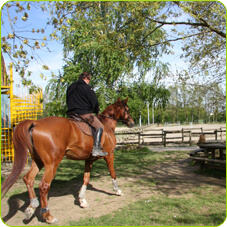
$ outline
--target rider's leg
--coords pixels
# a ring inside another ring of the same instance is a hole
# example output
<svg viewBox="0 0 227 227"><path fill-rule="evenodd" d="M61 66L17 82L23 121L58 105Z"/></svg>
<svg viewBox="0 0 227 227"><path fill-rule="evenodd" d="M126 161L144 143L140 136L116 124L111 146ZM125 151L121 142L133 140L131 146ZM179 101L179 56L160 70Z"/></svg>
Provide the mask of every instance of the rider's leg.
<svg viewBox="0 0 227 227"><path fill-rule="evenodd" d="M94 139L94 143L92 152L92 156L104 156L108 154L109 153L103 152L102 153L101 146L101 138L103 133L103 129L102 128L98 128L96 131Z"/></svg>
<svg viewBox="0 0 227 227"><path fill-rule="evenodd" d="M89 124L96 129L95 135L94 138L94 144L92 152L92 156L104 156L108 154L108 153L102 151L101 148L101 140L104 128L104 127L101 122L100 122L98 118L96 118L91 112L90 114L80 115L80 117L86 121Z"/></svg>

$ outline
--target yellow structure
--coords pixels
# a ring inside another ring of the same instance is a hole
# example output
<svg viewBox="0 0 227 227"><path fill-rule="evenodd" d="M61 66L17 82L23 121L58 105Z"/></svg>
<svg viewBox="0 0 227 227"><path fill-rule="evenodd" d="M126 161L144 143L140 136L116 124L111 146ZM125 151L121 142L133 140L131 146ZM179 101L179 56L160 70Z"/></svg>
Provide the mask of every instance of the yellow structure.
<svg viewBox="0 0 227 227"><path fill-rule="evenodd" d="M31 94L27 96L21 97L15 96L13 93L13 70L11 64L10 71L10 80L7 76L3 56L2 58L2 65L1 70L2 68L1 85L1 162L10 161L14 161L14 149L12 140L13 132L14 127L21 121L26 119L30 119L37 120L38 116L41 116L43 112L42 95L42 89L36 93Z"/></svg>

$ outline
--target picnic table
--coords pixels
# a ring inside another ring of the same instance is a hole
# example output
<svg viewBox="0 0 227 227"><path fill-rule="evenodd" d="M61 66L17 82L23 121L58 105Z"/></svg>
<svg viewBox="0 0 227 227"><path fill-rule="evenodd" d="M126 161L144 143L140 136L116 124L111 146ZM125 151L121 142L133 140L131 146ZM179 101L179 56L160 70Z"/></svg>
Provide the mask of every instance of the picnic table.
<svg viewBox="0 0 227 227"><path fill-rule="evenodd" d="M189 153L190 157L191 158L200 164L201 169L202 169L206 166L215 167L215 168L224 169L226 168L226 145L225 141L221 140L214 140L210 141L207 141L202 143L196 144L200 147L197 149Z"/></svg>

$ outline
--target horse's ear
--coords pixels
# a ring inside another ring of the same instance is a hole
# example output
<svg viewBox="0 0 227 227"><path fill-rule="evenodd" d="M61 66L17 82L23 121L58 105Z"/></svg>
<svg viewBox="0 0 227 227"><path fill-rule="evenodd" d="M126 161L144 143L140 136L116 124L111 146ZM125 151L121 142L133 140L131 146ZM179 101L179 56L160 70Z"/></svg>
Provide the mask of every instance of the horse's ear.
<svg viewBox="0 0 227 227"><path fill-rule="evenodd" d="M124 101L125 104L127 104L128 100L128 96Z"/></svg>
<svg viewBox="0 0 227 227"><path fill-rule="evenodd" d="M117 102L118 102L122 101L120 99L120 96L117 100Z"/></svg>

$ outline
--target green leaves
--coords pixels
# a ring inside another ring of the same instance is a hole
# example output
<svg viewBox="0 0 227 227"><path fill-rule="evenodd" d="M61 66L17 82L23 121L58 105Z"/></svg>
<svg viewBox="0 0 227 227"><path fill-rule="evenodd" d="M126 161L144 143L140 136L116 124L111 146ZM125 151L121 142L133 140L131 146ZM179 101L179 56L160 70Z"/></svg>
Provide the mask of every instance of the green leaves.
<svg viewBox="0 0 227 227"><path fill-rule="evenodd" d="M197 123L201 120L204 122L209 123L212 121L214 122L221 119L224 121L225 117L224 112L225 114L225 97L223 89L215 82L210 84L202 85L202 82L198 83L195 85L191 84L187 84L185 80L181 83L177 83L174 85L169 87L171 94L170 101L166 109L166 121L172 122L176 122L180 121L182 123L197 122ZM213 119L210 119L210 114L212 111L214 112Z"/></svg>
<svg viewBox="0 0 227 227"><path fill-rule="evenodd" d="M195 34L194 37L184 39L184 44L182 58L187 58L190 63L190 73L196 75L200 75L202 78L202 74L208 75L209 71L209 77L207 77L207 82L217 81L221 82L225 82L225 64L226 34L226 10L224 6L219 2L179 2L179 7L185 12L189 14L192 18L191 29L187 31L185 36Z"/></svg>
<svg viewBox="0 0 227 227"><path fill-rule="evenodd" d="M138 123L140 115L141 113L143 117L143 119L147 119L147 104L149 103L150 107L152 108L153 103L158 110L158 108L162 109L165 108L168 102L170 96L170 92L163 86L159 86L154 83L142 82L136 82L132 83L131 82L127 83L123 83L118 87L117 92L114 97L120 97L124 98L129 97L128 105L130 106L130 112L136 122Z"/></svg>
<svg viewBox="0 0 227 227"><path fill-rule="evenodd" d="M69 3L66 2L62 3L56 3L56 10L52 22L57 30L61 30L61 36L64 46L64 57L70 56L69 60L79 67L81 71L85 70L91 72L95 77L91 82L98 85L100 78L105 85L112 89L119 80L134 71L135 66L139 67L139 71L142 77L155 64L153 59L166 50L165 45L159 48L157 47L153 48L151 44L155 43L164 37L164 31L159 29L155 29L155 23L146 20L142 15L141 10L147 13L156 14L162 9L161 4L152 3L122 2L77 2ZM72 11L71 18L65 17L64 9L69 9ZM56 31L51 35L56 39ZM67 73L63 76L67 77Z"/></svg>
<svg viewBox="0 0 227 227"><path fill-rule="evenodd" d="M72 82L82 71L89 71L92 75L91 84L104 93L104 97L109 101L121 82L129 79L136 74L137 80L142 81L147 72L152 71L155 75L152 80L157 83L169 73L168 65L160 62L163 54L171 54L171 42L182 40L184 44L182 57L190 64L190 68L186 74L182 73L181 80L185 79L192 75L199 75L202 79L217 80L221 83L225 80L225 33L226 27L225 8L221 3L213 1L207 2L192 1L180 2L157 2L151 1L145 2L109 1L70 1L51 1L47 2L9 2L3 6L2 23L3 28L6 20L8 20L8 33L2 37L1 42L2 51L10 56L18 72L22 72L21 76L26 77L26 71L31 60L35 60L45 70L49 69L48 64L40 60L37 50L49 50L47 45L49 40L59 40L63 45L63 54L66 62L61 80L63 87ZM40 8L41 12L49 10L50 18L46 25L53 25L53 31L47 35L45 31L46 24L41 28L34 27L28 31L26 26L32 16L30 12L32 7ZM10 10L15 10L16 14L11 18ZM18 26L19 21L25 24L25 26ZM31 35L22 36L29 31ZM42 36L37 40L36 35Z"/></svg>

